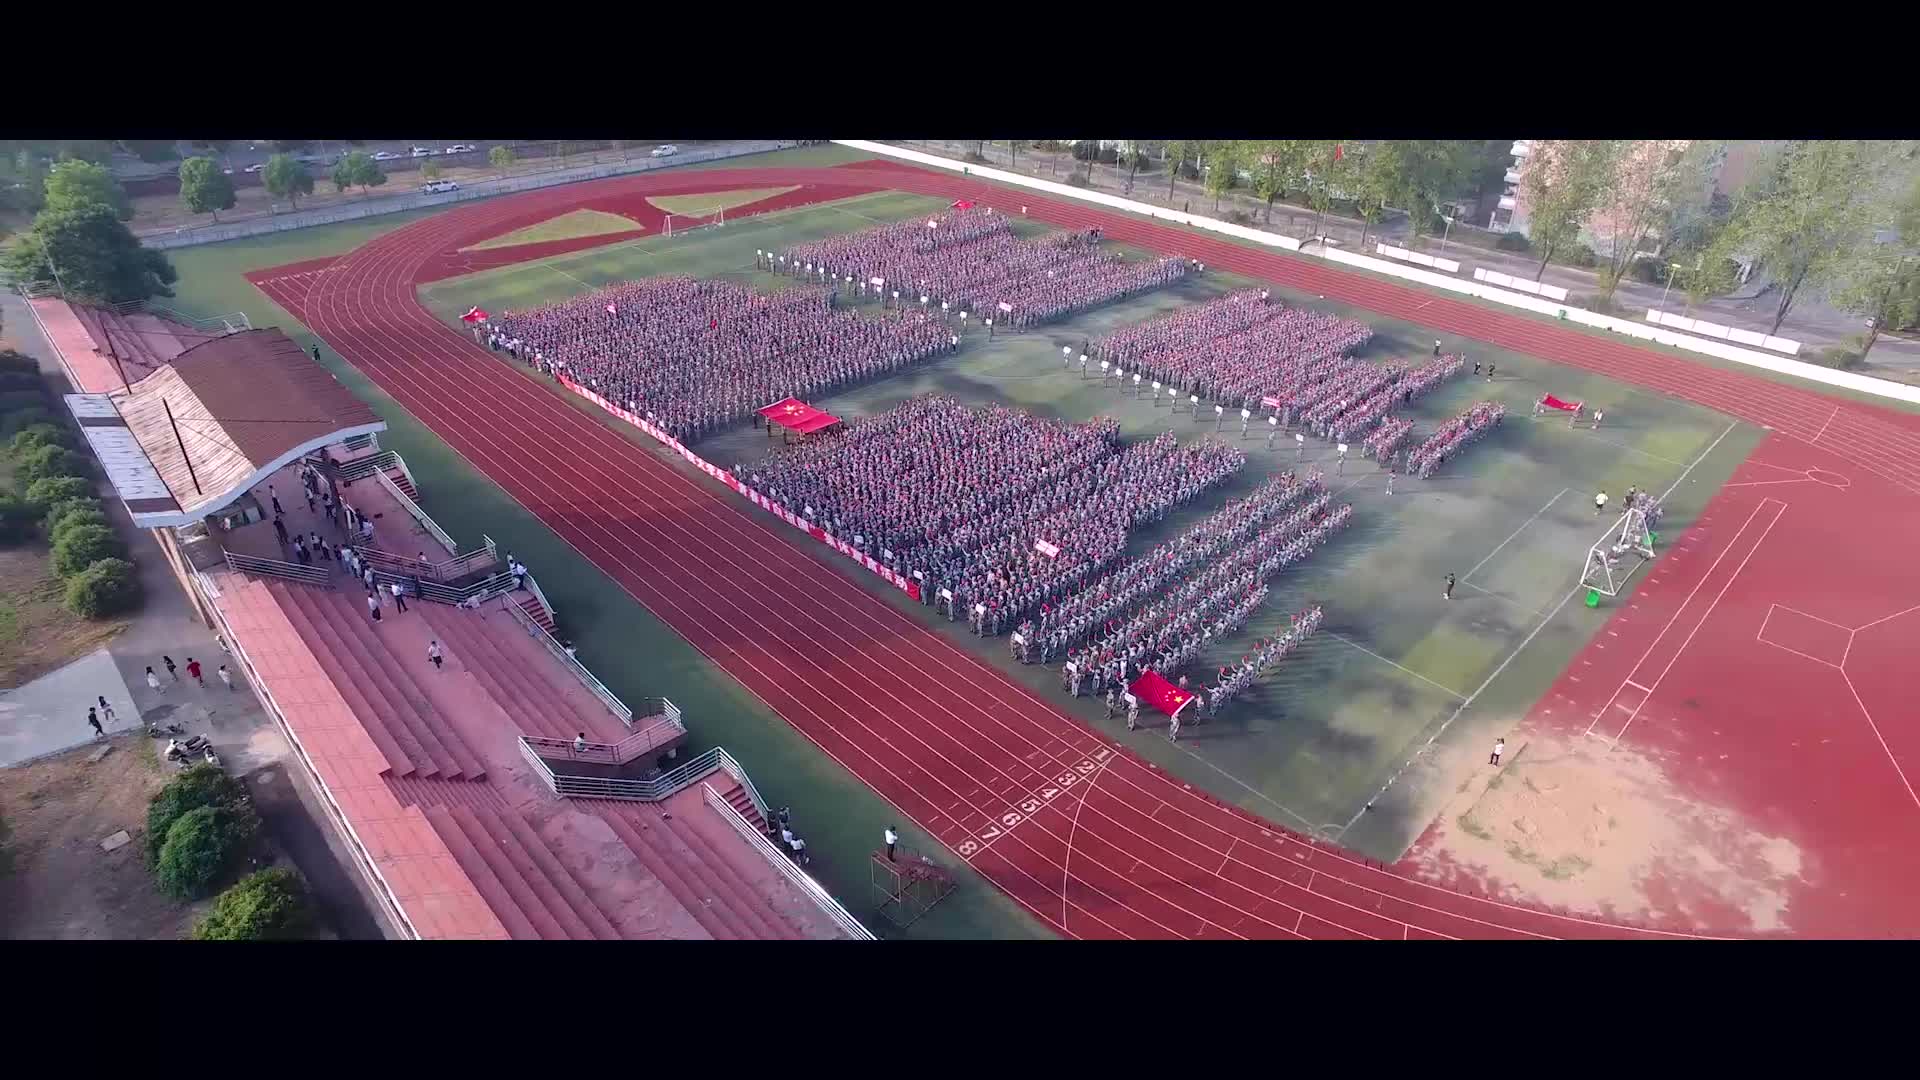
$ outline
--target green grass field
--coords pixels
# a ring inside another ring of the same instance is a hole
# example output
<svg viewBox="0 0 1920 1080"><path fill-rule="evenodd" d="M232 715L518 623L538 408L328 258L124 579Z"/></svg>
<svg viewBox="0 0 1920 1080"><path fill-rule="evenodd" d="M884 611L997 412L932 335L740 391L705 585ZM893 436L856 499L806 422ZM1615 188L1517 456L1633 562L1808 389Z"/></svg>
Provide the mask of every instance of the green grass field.
<svg viewBox="0 0 1920 1080"><path fill-rule="evenodd" d="M589 209L577 209L481 242L459 250L474 251L590 236L614 234L642 228L639 223L617 214Z"/></svg>
<svg viewBox="0 0 1920 1080"><path fill-rule="evenodd" d="M1304 565L1276 579L1266 613L1229 645L1260 636L1310 601L1326 606L1325 631L1214 723L1187 727L1177 746L1150 728L1131 734L1059 692L1055 673L1009 663L1003 639L983 642L942 623L942 632L1181 778L1285 826L1307 829L1345 826L1387 778L1444 727L1437 751L1473 747L1510 727L1608 615L1569 601L1585 550L1601 533L1589 500L1599 486L1617 495L1631 483L1661 492L1713 446L1667 501L1668 539L1689 522L1762 433L1711 411L1537 359L1472 346L1473 356L1499 365L1498 382L1457 380L1418 405L1413 417L1423 430L1486 397L1507 403L1509 421L1428 482L1404 481L1387 497L1371 464L1355 460L1331 484L1356 504L1355 524ZM697 739L726 746L746 763L763 791L802 817L821 879L862 916L868 911L865 856L884 805L672 633L328 350L337 374L391 423L383 443L404 453L422 482L427 510L462 541L490 533L533 565L589 664L624 696L666 693L684 703ZM528 306L650 273L722 276L773 289L784 280L752 270L753 252L930 212L943 200L884 192L667 237L656 236L437 283L420 291L427 307L450 322L474 303L491 310ZM1079 420L1102 412L1120 419L1126 437L1212 429L1061 370L1060 347L1247 283L1215 274L1024 335L974 336L957 357L817 403L848 418L868 415L931 389ZM178 306L196 315L239 309L306 342L310 335L238 277L243 270L338 253L410 219L393 217L173 253L182 274ZM1448 784L1442 753L1427 753L1341 840L1374 857L1393 858L1419 833ZM983 880L965 877L961 891L913 928L912 936L1009 936L1045 933ZM1269 454L1258 437L1246 443L1253 462L1233 483L1133 542L1140 550L1296 461L1291 449ZM1282 299L1330 308L1375 328L1369 358L1419 357L1435 335L1430 330L1276 290ZM1609 426L1598 433L1529 418L1530 402L1545 390L1606 409ZM700 450L727 467L765 451L766 435L746 428L705 441ZM842 559L835 570L920 618L930 614ZM816 147L724 163L724 167L799 156L851 160L839 147ZM1333 448L1309 436L1305 462L1333 471ZM820 548L791 530L776 530L782 541L819 556ZM1448 571L1464 580L1450 603L1439 596ZM645 436L604 419L643 446Z"/></svg>
<svg viewBox="0 0 1920 1080"><path fill-rule="evenodd" d="M1591 509L1591 495L1603 487L1618 498L1629 484L1664 491L1709 445L1719 445L1668 501L1668 532L1684 525L1762 433L1719 414L1591 374L1476 346L1473 357L1497 364L1498 382L1460 378L1419 404L1413 416L1422 431L1484 398L1505 402L1510 416L1498 434L1473 447L1429 482L1403 482L1390 498L1372 464L1355 459L1331 483L1356 505L1355 524L1307 564L1278 578L1266 613L1227 645L1236 647L1285 623L1292 611L1316 601L1329 612L1323 634L1214 723L1187 727L1178 746L1147 730L1129 734L1088 700L1078 715L1188 781L1287 826L1339 833L1399 767L1445 727L1429 763L1505 730L1541 693L1608 613L1567 602L1587 550L1604 528ZM1251 282L1214 275L1024 335L976 336L952 359L815 402L849 419L871 414L935 389L974 402L997 401L1072 420L1113 414L1129 437L1213 429L1062 370L1060 348ZM427 307L450 321L475 303L489 310L535 305L610 282L663 273L732 278L766 289L784 280L752 269L753 252L937 210L940 200L886 192L757 218L683 236L650 238L441 282L421 290ZM1375 858L1395 858L1418 834L1445 788L1444 770L1413 768L1342 839ZM1269 453L1258 436L1245 443L1255 460L1230 486L1133 540L1140 551L1297 460L1291 448ZM1289 295L1367 322L1377 334L1364 356L1417 359L1435 337L1428 329ZM1545 391L1587 401L1622 421L1597 433L1530 417L1531 402ZM1064 706L1054 673L1009 662L1003 641L949 634ZM766 434L745 428L705 440L699 448L711 461L733 468L766 451ZM831 559L837 570L906 610L916 609L871 575ZM1334 473L1334 448L1309 436L1304 461ZM1448 572L1464 580L1451 602L1441 597ZM806 551L812 543L781 529L782 538Z"/></svg>

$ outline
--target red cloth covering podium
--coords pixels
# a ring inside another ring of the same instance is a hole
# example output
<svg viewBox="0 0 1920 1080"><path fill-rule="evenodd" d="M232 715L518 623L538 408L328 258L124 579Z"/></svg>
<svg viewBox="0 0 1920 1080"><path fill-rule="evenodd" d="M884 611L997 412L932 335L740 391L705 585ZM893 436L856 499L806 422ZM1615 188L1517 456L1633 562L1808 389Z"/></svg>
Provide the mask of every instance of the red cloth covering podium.
<svg viewBox="0 0 1920 1080"><path fill-rule="evenodd" d="M1147 670L1127 688L1139 701L1155 708L1169 716L1176 716L1193 701L1193 696L1190 692L1182 690L1156 672Z"/></svg>
<svg viewBox="0 0 1920 1080"><path fill-rule="evenodd" d="M1583 406L1582 402L1570 402L1562 400L1551 394L1545 394L1540 403L1543 407L1562 411L1579 412Z"/></svg>
<svg viewBox="0 0 1920 1080"><path fill-rule="evenodd" d="M794 398L789 398L761 408L758 412L771 423L777 424L798 434L809 434L840 424L840 418L805 404Z"/></svg>

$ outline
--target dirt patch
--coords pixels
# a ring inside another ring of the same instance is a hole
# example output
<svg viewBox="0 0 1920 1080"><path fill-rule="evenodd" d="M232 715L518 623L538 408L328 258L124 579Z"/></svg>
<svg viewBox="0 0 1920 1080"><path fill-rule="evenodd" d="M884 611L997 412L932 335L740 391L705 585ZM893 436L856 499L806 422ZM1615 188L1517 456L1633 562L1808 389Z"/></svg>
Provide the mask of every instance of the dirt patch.
<svg viewBox="0 0 1920 1080"><path fill-rule="evenodd" d="M616 214L590 209L582 209L568 212L458 250L463 252L484 250L557 240L631 232L643 228L637 221Z"/></svg>
<svg viewBox="0 0 1920 1080"><path fill-rule="evenodd" d="M36 545L0 551L0 689L12 689L106 645L126 627L125 620L88 621L73 614L62 607L63 585L52 573L48 551Z"/></svg>
<svg viewBox="0 0 1920 1080"><path fill-rule="evenodd" d="M1517 902L1566 908L1653 925L1681 923L1735 932L1784 931L1789 890L1804 868L1801 852L1790 840L1758 833L1727 808L1679 796L1657 761L1625 747L1609 751L1598 741L1564 742L1551 737L1534 737L1497 770L1489 766L1467 783L1408 862L1420 876L1452 886L1468 886Z"/></svg>
<svg viewBox="0 0 1920 1080"><path fill-rule="evenodd" d="M6 856L0 863L0 936L8 939L119 940L176 939L187 935L209 902L183 905L159 894L144 864L146 804L171 775L153 757L150 741L142 737L122 737L109 742L110 752L98 762L87 761L101 746L87 746L25 766L0 770L0 818L6 822ZM131 840L111 851L102 851L101 843L124 829Z"/></svg>

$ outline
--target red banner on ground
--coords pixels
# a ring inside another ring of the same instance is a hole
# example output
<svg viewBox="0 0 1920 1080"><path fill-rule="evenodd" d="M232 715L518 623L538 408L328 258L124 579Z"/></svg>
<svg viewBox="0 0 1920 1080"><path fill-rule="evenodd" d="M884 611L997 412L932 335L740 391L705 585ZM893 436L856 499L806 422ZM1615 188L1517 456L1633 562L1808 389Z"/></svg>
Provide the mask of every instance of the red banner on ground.
<svg viewBox="0 0 1920 1080"><path fill-rule="evenodd" d="M759 409L759 414L770 421L799 434L808 434L839 423L839 418L803 403L792 397Z"/></svg>
<svg viewBox="0 0 1920 1080"><path fill-rule="evenodd" d="M1129 686L1129 691L1140 701L1170 716L1175 716L1192 702L1193 696L1190 692L1182 690L1157 673L1149 670L1145 672Z"/></svg>
<svg viewBox="0 0 1920 1080"><path fill-rule="evenodd" d="M1546 394L1540 402L1544 407L1563 411L1576 412L1582 409L1583 403L1564 401L1551 394Z"/></svg>

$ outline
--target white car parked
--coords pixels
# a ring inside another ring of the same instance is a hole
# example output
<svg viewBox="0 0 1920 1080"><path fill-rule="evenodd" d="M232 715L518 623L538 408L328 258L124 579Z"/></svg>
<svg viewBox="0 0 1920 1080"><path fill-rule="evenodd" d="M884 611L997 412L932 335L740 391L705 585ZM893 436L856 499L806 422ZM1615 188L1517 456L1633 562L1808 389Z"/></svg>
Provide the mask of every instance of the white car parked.
<svg viewBox="0 0 1920 1080"><path fill-rule="evenodd" d="M473 152L478 148L470 144L455 144L446 148L444 153L449 155Z"/></svg>
<svg viewBox="0 0 1920 1080"><path fill-rule="evenodd" d="M419 146L411 147L411 156L417 158L431 156L434 152L430 148Z"/></svg>
<svg viewBox="0 0 1920 1080"><path fill-rule="evenodd" d="M657 147L651 152L651 156L656 158L661 157L673 156L679 152L679 148L675 145L669 144L665 144Z"/></svg>
<svg viewBox="0 0 1920 1080"><path fill-rule="evenodd" d="M244 172L250 174L262 171L265 167L265 163L256 163L245 167Z"/></svg>
<svg viewBox="0 0 1920 1080"><path fill-rule="evenodd" d="M372 159L376 161L389 161L399 159L401 155L395 152L381 151L373 154Z"/></svg>
<svg viewBox="0 0 1920 1080"><path fill-rule="evenodd" d="M435 180L424 183L420 190L427 193L446 193L460 190L460 186L455 182L448 180Z"/></svg>

